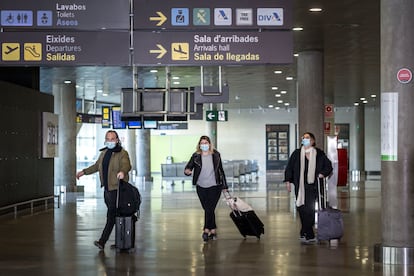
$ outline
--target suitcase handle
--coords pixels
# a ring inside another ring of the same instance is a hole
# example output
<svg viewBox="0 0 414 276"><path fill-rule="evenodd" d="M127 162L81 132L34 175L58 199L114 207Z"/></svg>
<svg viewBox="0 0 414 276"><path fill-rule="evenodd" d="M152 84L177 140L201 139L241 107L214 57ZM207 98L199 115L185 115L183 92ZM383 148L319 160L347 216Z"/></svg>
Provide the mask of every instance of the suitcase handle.
<svg viewBox="0 0 414 276"><path fill-rule="evenodd" d="M223 194L227 203L227 205L231 208L233 213L236 211L240 214L240 210L238 210L237 205L234 203L237 201L237 197L232 197L229 191L223 191ZM233 199L233 202L229 201Z"/></svg>
<svg viewBox="0 0 414 276"><path fill-rule="evenodd" d="M318 191L318 201L319 205L318 205L320 209L326 209L327 207L326 189L326 178L320 178L318 176L317 180L318 179L317 187ZM323 192L324 194L323 199L323 204L322 206L321 191L321 182L322 182L323 188ZM322 179L322 181L320 180Z"/></svg>

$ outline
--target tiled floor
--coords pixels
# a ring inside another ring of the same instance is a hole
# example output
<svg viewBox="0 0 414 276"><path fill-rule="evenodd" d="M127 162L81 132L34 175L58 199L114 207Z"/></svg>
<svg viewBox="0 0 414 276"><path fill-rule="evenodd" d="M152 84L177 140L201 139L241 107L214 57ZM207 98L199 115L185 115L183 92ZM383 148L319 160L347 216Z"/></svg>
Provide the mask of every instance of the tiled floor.
<svg viewBox="0 0 414 276"><path fill-rule="evenodd" d="M414 267L404 266L389 266L375 263L373 259L373 246L381 241L380 214L381 203L380 192L380 183L378 179L350 183L348 187L338 189L339 207L344 213L345 234L336 247L325 243L313 245L302 245L298 240L299 220L295 211L293 198L277 180L260 178L258 184L235 186L234 194L239 196L252 205L265 225L265 233L259 241L254 237L242 238L229 217L229 209L222 200L216 211L219 230L219 239L205 244L201 241L202 211L194 189L189 182L183 184L178 182L174 186L155 177L153 183L137 183L143 197L141 217L136 226L136 250L132 253L118 253L108 247L114 240L114 232L104 252L93 246L93 241L99 237L105 221L106 208L102 196L64 194L61 207L32 215L21 215L16 219L0 217L0 275L186 275L316 275L414 275Z"/></svg>

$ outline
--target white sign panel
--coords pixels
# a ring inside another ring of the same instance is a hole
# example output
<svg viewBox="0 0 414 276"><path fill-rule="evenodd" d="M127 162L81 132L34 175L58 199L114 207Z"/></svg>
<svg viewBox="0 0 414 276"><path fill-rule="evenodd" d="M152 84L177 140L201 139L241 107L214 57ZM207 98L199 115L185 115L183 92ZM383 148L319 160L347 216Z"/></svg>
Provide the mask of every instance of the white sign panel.
<svg viewBox="0 0 414 276"><path fill-rule="evenodd" d="M52 113L46 112L42 112L42 123L42 158L51 158L58 157L58 120L58 115Z"/></svg>
<svg viewBox="0 0 414 276"><path fill-rule="evenodd" d="M397 161L398 157L398 92L387 92L381 94L381 161Z"/></svg>

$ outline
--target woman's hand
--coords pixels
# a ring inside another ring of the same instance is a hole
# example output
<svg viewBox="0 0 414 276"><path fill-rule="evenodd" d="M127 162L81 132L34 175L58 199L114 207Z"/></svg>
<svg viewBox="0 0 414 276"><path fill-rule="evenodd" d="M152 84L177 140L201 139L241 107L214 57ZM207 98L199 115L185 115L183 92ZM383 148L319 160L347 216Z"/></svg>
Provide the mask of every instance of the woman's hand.
<svg viewBox="0 0 414 276"><path fill-rule="evenodd" d="M290 194L291 191L291 184L288 180L287 182L285 182L287 190Z"/></svg>
<svg viewBox="0 0 414 276"><path fill-rule="evenodd" d="M192 174L192 170L188 169L185 169L184 172L185 175L190 176Z"/></svg>

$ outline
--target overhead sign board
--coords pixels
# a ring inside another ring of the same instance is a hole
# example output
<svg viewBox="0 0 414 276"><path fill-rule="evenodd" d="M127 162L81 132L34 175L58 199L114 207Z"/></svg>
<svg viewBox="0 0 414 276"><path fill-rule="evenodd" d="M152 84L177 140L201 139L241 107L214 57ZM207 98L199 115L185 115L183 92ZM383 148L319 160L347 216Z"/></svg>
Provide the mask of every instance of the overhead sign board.
<svg viewBox="0 0 414 276"><path fill-rule="evenodd" d="M226 32L222 33L216 32L146 32L141 31L134 33L134 45L139 45L134 52L134 65L141 65L221 65L268 64L287 64L293 62L293 37L291 31L255 32Z"/></svg>
<svg viewBox="0 0 414 276"><path fill-rule="evenodd" d="M175 1L155 0L134 0L134 29L184 29L188 30L211 29L256 29L260 28L273 29L283 29L287 30L292 28L292 0L259 0L255 1L247 0L240 0L236 1L232 0L208 1L179 0Z"/></svg>
<svg viewBox="0 0 414 276"><path fill-rule="evenodd" d="M227 110L209 110L207 111L206 112L206 121L227 121L228 119L228 114Z"/></svg>
<svg viewBox="0 0 414 276"><path fill-rule="evenodd" d="M130 7L129 0L106 1L98 0L90 0L86 1L76 0L72 1L68 0L53 1L47 0L38 1L16 0L1 0L0 13L0 27L5 28L55 29L97 30L98 29L116 29L129 30L130 22Z"/></svg>
<svg viewBox="0 0 414 276"><path fill-rule="evenodd" d="M0 65L7 66L11 66L32 65L37 66L41 65L48 66L69 66L92 65L108 65L129 66L129 32L97 32L5 32L1 33L0 40L1 53L0 54Z"/></svg>

